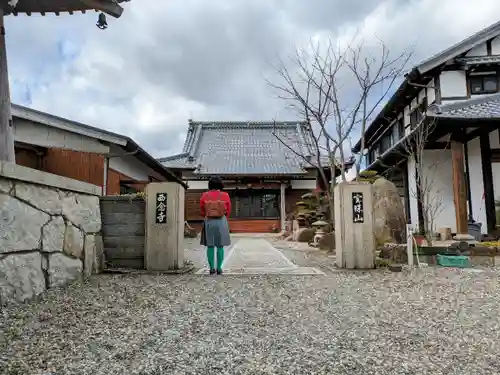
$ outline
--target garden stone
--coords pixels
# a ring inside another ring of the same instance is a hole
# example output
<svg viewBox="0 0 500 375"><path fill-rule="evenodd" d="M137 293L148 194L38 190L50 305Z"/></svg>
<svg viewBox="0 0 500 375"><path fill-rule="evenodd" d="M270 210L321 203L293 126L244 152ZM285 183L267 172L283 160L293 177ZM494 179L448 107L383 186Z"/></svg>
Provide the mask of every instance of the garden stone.
<svg viewBox="0 0 500 375"><path fill-rule="evenodd" d="M400 243L405 242L406 220L405 212L402 201L397 188L393 183L383 178L378 178L373 184L374 233L377 245L382 245L387 242Z"/></svg>
<svg viewBox="0 0 500 375"><path fill-rule="evenodd" d="M294 233L294 237L295 241L300 242L304 242L308 243L312 241L313 241L316 230L317 229L311 228L301 228Z"/></svg>

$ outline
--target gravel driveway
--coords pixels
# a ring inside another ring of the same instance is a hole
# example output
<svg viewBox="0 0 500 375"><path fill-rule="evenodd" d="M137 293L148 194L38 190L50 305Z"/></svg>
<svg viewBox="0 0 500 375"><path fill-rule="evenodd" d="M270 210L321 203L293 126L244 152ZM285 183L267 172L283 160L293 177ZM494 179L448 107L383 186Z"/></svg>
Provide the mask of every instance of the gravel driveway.
<svg viewBox="0 0 500 375"><path fill-rule="evenodd" d="M63 291L50 290L39 302L5 309L0 316L0 374L144 374L420 374L500 374L498 350L500 343L498 274L490 270L481 273L429 268L413 273L394 274L384 271L360 272L326 272L325 276L303 276L215 277L194 275L172 276L155 276L99 275L82 285L75 285Z"/></svg>

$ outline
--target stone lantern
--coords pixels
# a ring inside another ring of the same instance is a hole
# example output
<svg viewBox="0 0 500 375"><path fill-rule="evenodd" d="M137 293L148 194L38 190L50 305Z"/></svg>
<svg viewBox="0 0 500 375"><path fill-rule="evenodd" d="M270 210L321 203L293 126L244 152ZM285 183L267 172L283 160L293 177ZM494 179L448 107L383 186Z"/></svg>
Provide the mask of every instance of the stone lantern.
<svg viewBox="0 0 500 375"><path fill-rule="evenodd" d="M315 235L313 241L313 245L315 246L319 246L319 241L324 237L325 233L324 229L328 224L328 223L322 220L318 220L311 224L316 230Z"/></svg>

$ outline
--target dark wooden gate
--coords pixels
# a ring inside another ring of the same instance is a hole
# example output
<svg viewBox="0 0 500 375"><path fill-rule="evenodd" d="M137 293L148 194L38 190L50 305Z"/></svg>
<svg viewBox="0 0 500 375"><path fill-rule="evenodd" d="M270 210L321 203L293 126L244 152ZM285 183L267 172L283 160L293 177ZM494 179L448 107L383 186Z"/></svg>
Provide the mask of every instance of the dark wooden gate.
<svg viewBox="0 0 500 375"><path fill-rule="evenodd" d="M103 242L107 268L123 268L144 269L145 218L145 201L141 198L136 198L125 196L108 196L100 198L101 213L103 229Z"/></svg>

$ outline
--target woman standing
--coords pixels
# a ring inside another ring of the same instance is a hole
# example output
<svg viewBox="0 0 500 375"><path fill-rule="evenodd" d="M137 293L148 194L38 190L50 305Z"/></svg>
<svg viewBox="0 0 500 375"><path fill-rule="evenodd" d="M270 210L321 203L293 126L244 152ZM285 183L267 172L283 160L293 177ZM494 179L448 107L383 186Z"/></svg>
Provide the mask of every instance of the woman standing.
<svg viewBox="0 0 500 375"><path fill-rule="evenodd" d="M204 224L201 237L201 245L207 246L207 257L211 274L222 274L222 266L224 258L224 246L230 246L230 235L229 231L228 218L231 211L231 202L228 194L222 191L223 187L222 180L218 177L211 177L208 184L209 191L203 193L200 200L200 204L201 214L204 219ZM215 248L217 248L217 266L214 262L214 256Z"/></svg>

